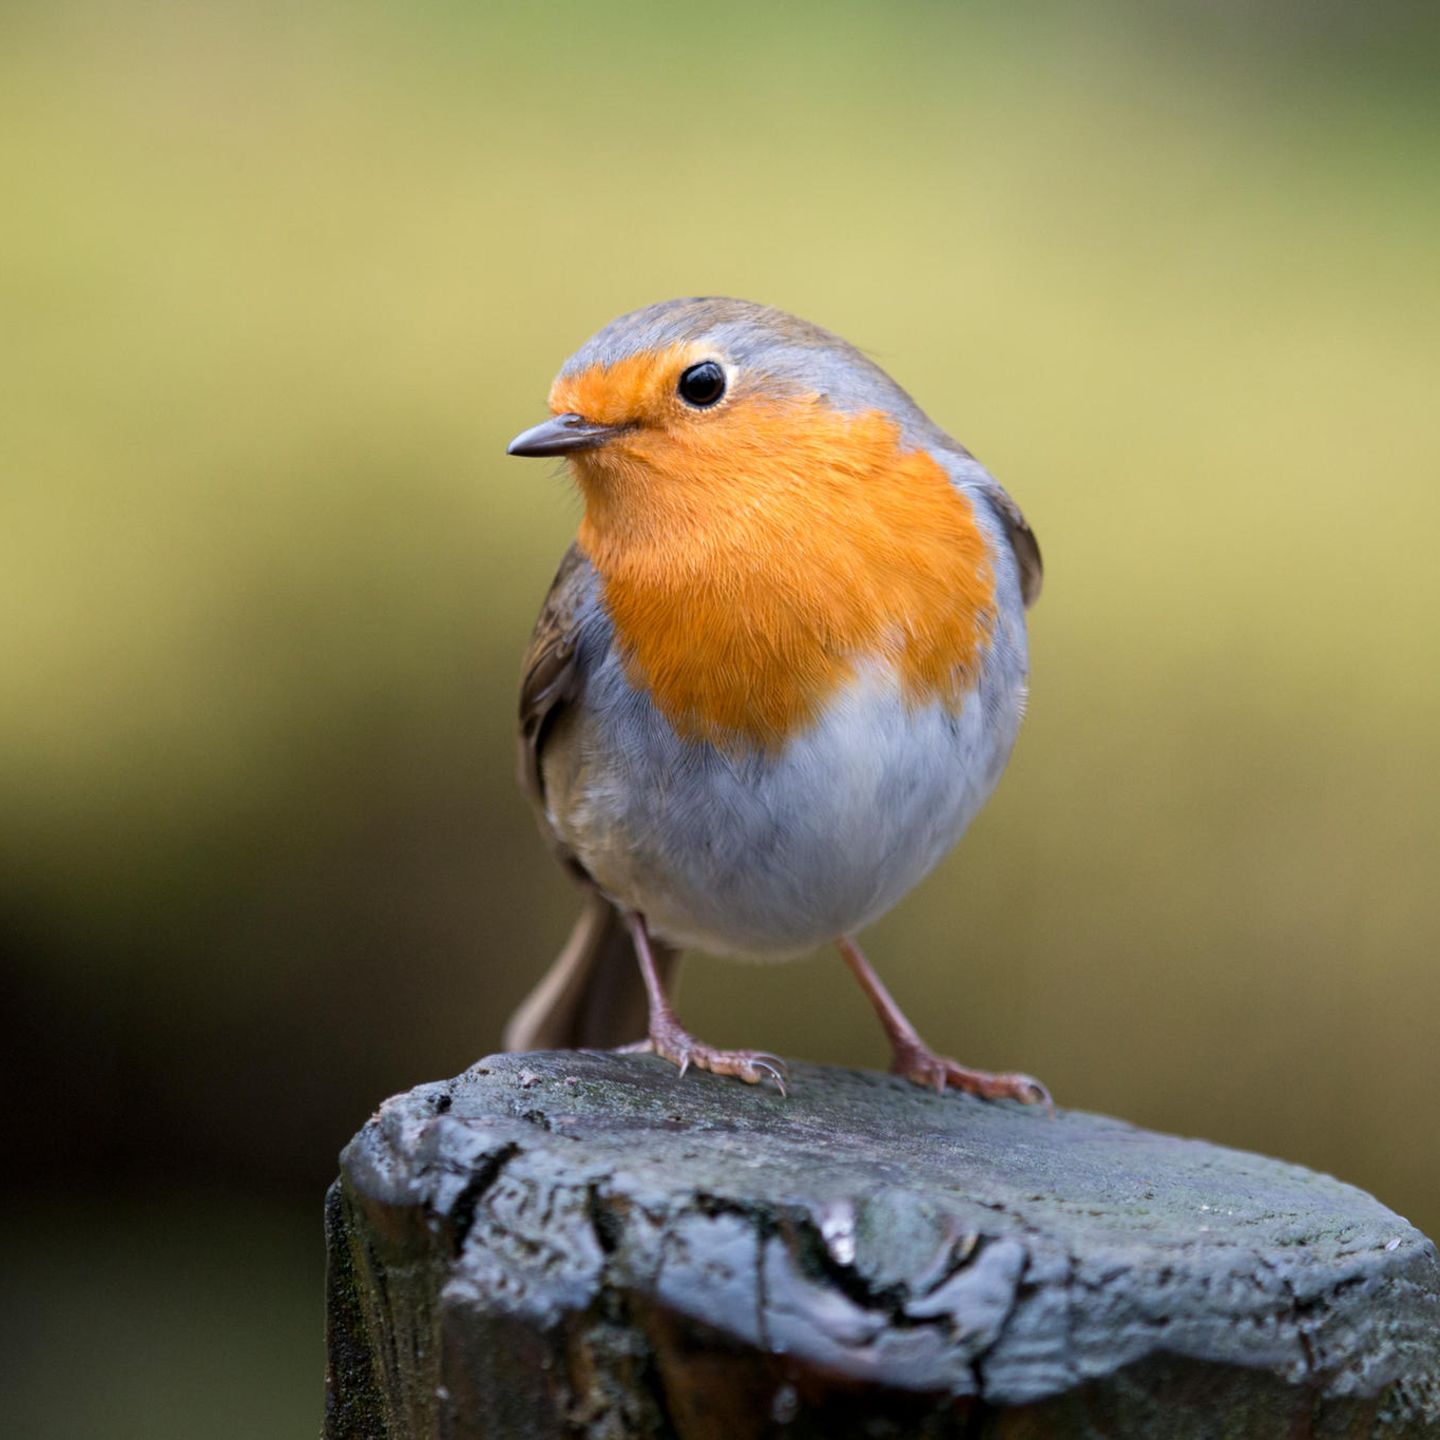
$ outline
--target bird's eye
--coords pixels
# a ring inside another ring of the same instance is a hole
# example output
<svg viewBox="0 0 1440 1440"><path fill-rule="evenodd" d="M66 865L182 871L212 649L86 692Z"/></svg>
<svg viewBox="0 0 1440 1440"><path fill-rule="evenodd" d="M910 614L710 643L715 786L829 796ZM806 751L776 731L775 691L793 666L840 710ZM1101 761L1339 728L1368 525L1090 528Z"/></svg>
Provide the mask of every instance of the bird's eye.
<svg viewBox="0 0 1440 1440"><path fill-rule="evenodd" d="M726 387L725 371L716 361L705 361L687 368L679 377L678 392L682 399L692 406L703 408L714 405L723 397Z"/></svg>

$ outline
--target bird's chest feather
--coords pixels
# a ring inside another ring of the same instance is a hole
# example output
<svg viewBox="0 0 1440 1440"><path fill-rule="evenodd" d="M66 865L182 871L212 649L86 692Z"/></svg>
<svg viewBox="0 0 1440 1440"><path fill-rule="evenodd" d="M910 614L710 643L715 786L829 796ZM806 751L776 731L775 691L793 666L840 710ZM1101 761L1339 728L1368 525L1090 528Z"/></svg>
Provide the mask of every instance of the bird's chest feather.
<svg viewBox="0 0 1440 1440"><path fill-rule="evenodd" d="M776 956L801 953L835 935L861 927L898 900L958 839L998 779L1019 723L1024 693L1024 649L1001 627L1007 638L979 664L976 684L958 713L933 700L921 705L907 699L891 667L864 665L822 707L817 718L775 749L730 750L683 738L630 683L613 648L590 678L584 719L555 745L547 782L551 823L603 890L620 904L644 912L661 938L719 953Z"/></svg>
<svg viewBox="0 0 1440 1440"><path fill-rule="evenodd" d="M844 451L853 461L761 466L711 485L712 495L650 496L652 506L672 505L663 525L616 526L588 516L578 538L598 571L601 597L629 683L643 691L683 740L705 740L723 749L774 751L816 724L824 710L867 668L893 672L904 702L915 709L936 704L956 714L971 688L994 622L995 578L985 538L969 501L928 453L875 445L868 449L850 433Z"/></svg>

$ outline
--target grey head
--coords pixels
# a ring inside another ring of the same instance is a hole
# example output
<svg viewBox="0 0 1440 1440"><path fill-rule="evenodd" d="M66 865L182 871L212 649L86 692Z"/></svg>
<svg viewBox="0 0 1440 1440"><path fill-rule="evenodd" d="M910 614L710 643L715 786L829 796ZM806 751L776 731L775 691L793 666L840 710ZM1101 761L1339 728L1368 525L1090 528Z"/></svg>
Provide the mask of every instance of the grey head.
<svg viewBox="0 0 1440 1440"><path fill-rule="evenodd" d="M904 443L929 450L946 468L955 484L985 502L1002 528L1017 561L1022 595L1027 606L1035 601L1041 588L1042 564L1038 544L1019 507L967 449L929 419L909 395L872 360L835 333L773 307L725 297L690 297L652 304L614 319L584 343L562 366L561 379L617 364L635 355L684 345L724 367L727 393L800 394L817 396L836 409L856 413L881 409L896 420ZM605 443L616 431L577 414L561 414L521 434L509 446L511 454L539 456L566 454Z"/></svg>
<svg viewBox="0 0 1440 1440"><path fill-rule="evenodd" d="M560 376L573 376L596 366L607 367L638 353L660 350L679 344L702 347L726 367L736 394L752 387L770 394L800 393L817 395L835 408L854 412L881 409L896 417L906 440L915 445L956 444L931 423L910 396L871 359L835 333L771 306L726 297L688 297L656 303L616 318L591 337L564 363Z"/></svg>

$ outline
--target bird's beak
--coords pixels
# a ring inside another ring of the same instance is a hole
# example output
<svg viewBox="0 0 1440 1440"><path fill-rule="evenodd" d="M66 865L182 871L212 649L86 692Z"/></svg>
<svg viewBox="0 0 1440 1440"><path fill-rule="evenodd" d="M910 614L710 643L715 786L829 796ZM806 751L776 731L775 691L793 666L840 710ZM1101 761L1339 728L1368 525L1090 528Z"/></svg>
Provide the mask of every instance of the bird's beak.
<svg viewBox="0 0 1440 1440"><path fill-rule="evenodd" d="M602 445L620 432L621 427L604 425L589 421L576 413L566 413L551 418L517 435L507 446L507 454L515 456L538 457L561 455Z"/></svg>

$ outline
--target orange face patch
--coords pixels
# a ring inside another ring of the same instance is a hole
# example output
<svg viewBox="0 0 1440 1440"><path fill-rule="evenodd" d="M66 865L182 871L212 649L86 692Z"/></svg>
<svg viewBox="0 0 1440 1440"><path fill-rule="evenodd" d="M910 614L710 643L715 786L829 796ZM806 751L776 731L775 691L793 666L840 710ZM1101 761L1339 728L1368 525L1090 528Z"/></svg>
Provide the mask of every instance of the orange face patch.
<svg viewBox="0 0 1440 1440"><path fill-rule="evenodd" d="M897 424L882 412L841 413L814 396L769 397L739 392L709 410L692 410L674 394L678 373L705 353L680 347L558 381L551 408L630 428L603 446L569 456L587 504L578 540L596 567L628 672L682 735L723 745L741 740L771 748L815 720L823 704L870 659L891 664L907 698L916 705L937 700L957 710L969 688L993 618L994 580L986 545L969 503L928 452L902 449Z"/></svg>
<svg viewBox="0 0 1440 1440"><path fill-rule="evenodd" d="M608 366L595 366L572 376L558 378L550 391L549 402L553 414L574 413L601 424L661 423L683 419L687 408L675 392L679 374L689 365L709 356L700 346L675 345L662 351L645 351Z"/></svg>

